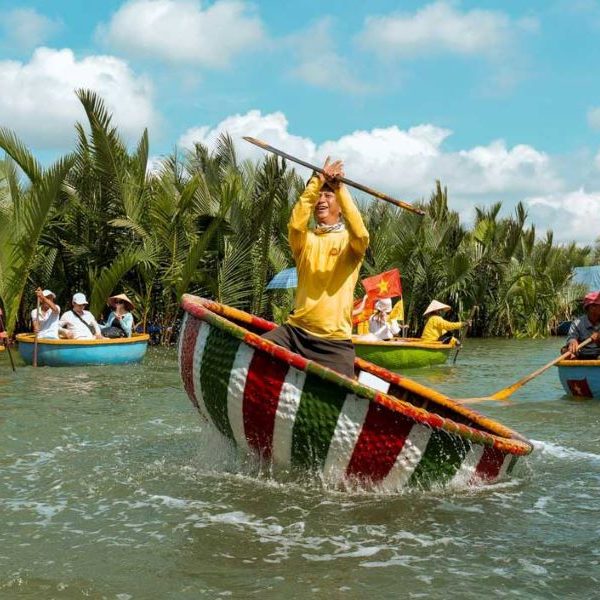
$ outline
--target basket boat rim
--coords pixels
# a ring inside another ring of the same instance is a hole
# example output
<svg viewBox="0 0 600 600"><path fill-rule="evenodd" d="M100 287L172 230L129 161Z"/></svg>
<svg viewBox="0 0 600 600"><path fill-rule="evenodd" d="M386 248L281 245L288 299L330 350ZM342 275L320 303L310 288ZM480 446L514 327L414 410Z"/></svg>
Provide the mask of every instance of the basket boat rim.
<svg viewBox="0 0 600 600"><path fill-rule="evenodd" d="M437 391L357 357L354 363L357 367L420 396L429 403L453 411L458 415L471 421L475 426L463 424L389 394L378 391L279 346L267 340L232 321L232 319L267 331L276 327L274 323L240 310L214 301L189 294L184 294L181 303L185 312L226 332L253 347L271 354L274 358L288 363L295 368L309 372L345 388L356 395L385 406L431 428L440 429L482 445L494 447L501 451L517 455L529 455L533 449L533 444L514 430L460 403Z"/></svg>

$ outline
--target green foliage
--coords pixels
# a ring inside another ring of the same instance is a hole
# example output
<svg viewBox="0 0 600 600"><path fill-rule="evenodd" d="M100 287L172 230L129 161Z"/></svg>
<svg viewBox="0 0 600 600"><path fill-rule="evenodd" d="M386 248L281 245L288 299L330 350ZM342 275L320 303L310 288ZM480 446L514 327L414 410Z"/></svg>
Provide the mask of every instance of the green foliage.
<svg viewBox="0 0 600 600"><path fill-rule="evenodd" d="M536 240L535 228L526 226L526 212L522 204L516 205L514 217L500 218L501 203L497 203L485 209L477 207L473 227L469 232L460 224L458 214L447 209L447 192L438 182L435 191L425 206L426 216L422 219L373 204L366 211L367 226L371 234L371 245L364 270L370 274L398 267L402 275L407 321L413 334L418 334L423 326L422 313L429 302L434 298L454 306L457 317L464 319L473 313L475 322L471 331L479 335L518 335L534 337L546 335L563 319L570 319L582 293L570 284L572 267L584 264L591 249L587 247L553 245L552 232L544 240Z"/></svg>
<svg viewBox="0 0 600 600"><path fill-rule="evenodd" d="M81 90L76 93L85 111L87 122L75 124L77 139L74 153L59 160L45 170L14 133L0 128L0 146L8 155L0 164L0 298L7 313L8 329L27 327L25 316L33 303L33 290L39 285L52 288L64 304L77 290L89 294L91 310L98 316L110 295L124 291L136 304L136 319L145 327L150 321L163 326L165 343L178 320L180 295L188 290L282 323L293 306L292 290L264 291L272 275L293 264L287 240L287 225L292 207L305 183L285 162L269 155L259 162L240 161L230 136L220 137L213 151L198 143L188 155L171 154L149 167L149 137L145 130L132 151L126 147L102 99L91 91ZM460 223L459 215L448 208L448 191L438 182L428 202L421 204L427 214L422 218L380 202L362 199L362 210L372 239L361 272L362 277L398 267L402 275L407 322L413 333L420 333L424 308L434 298L452 304L460 319L475 314L474 332L479 335L546 335L561 319L571 317L582 289L570 285L572 267L597 261L600 251L571 245L555 246L551 233L538 240L523 205L518 203L512 217L500 217L501 203L475 209L474 222L470 229Z"/></svg>

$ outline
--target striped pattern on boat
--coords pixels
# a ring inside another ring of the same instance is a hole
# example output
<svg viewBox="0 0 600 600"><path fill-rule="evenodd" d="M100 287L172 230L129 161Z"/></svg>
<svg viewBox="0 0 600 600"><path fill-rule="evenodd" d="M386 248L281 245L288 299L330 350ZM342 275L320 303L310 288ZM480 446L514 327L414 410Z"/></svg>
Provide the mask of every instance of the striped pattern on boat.
<svg viewBox="0 0 600 600"><path fill-rule="evenodd" d="M181 376L187 393L199 412L222 434L243 450L254 452L278 468L307 470L319 474L328 484L339 485L347 481L377 486L381 489L393 491L412 486L427 488L432 485L489 482L499 479L515 466L516 456L471 441L457 434L420 423L408 416L376 401L358 396L334 382L280 360L258 347L254 347L227 331L187 314L182 325L179 349Z"/></svg>

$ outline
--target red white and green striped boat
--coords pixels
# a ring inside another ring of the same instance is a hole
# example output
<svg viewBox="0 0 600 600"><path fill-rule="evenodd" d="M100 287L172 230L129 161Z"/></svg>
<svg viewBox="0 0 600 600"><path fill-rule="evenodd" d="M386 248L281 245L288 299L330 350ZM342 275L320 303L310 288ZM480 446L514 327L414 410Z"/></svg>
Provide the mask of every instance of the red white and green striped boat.
<svg viewBox="0 0 600 600"><path fill-rule="evenodd" d="M431 389L358 358L354 365L361 376L357 382L261 338L259 334L273 328L274 324L239 310L199 297L184 295L182 305L186 313L180 334L179 363L184 386L193 404L212 426L243 450L257 455L278 470L306 470L319 475L327 485L343 486L355 483L390 492L413 486L427 488L433 485L470 485L496 481L510 475L519 457L530 454L533 445L514 431Z"/></svg>

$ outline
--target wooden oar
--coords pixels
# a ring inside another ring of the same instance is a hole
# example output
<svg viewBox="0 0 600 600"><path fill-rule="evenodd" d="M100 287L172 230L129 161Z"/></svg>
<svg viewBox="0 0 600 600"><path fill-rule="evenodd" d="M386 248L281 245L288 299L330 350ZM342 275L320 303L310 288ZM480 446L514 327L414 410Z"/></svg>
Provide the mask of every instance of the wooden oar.
<svg viewBox="0 0 600 600"><path fill-rule="evenodd" d="M354 188L365 192L381 200L391 203L398 207L412 212L421 216L425 216L425 211L414 206L407 202L395 199L388 195L351 180L344 177L338 177L336 179ZM243 139L267 151L277 155L287 160L294 162L317 172L324 174L323 169L279 150L262 141L252 137L245 136Z"/></svg>
<svg viewBox="0 0 600 600"><path fill-rule="evenodd" d="M459 353L463 345L463 339L464 337L462 328L459 334L459 344L457 347L453 360L453 365L455 364ZM471 322L474 316L475 312L477 308L477 305L474 305L471 310L467 322ZM469 326L468 323L465 329L468 329Z"/></svg>
<svg viewBox="0 0 600 600"><path fill-rule="evenodd" d="M14 361L7 338L4 338L4 346L8 353L11 365L13 372L16 370L15 367ZM0 315L0 331L5 332L4 322L3 321L1 313Z"/></svg>
<svg viewBox="0 0 600 600"><path fill-rule="evenodd" d="M509 386L498 391L490 396L461 399L457 399L457 402L464 403L486 401L490 400L499 401L505 400L517 390L542 373L562 360L565 360L570 353L569 352L560 355L545 365ZM578 350L591 343L592 337L591 336L578 345Z"/></svg>
<svg viewBox="0 0 600 600"><path fill-rule="evenodd" d="M33 360L33 367L37 367L38 347L38 339L40 323L40 300L38 296L37 300L36 319L37 324L34 341Z"/></svg>

